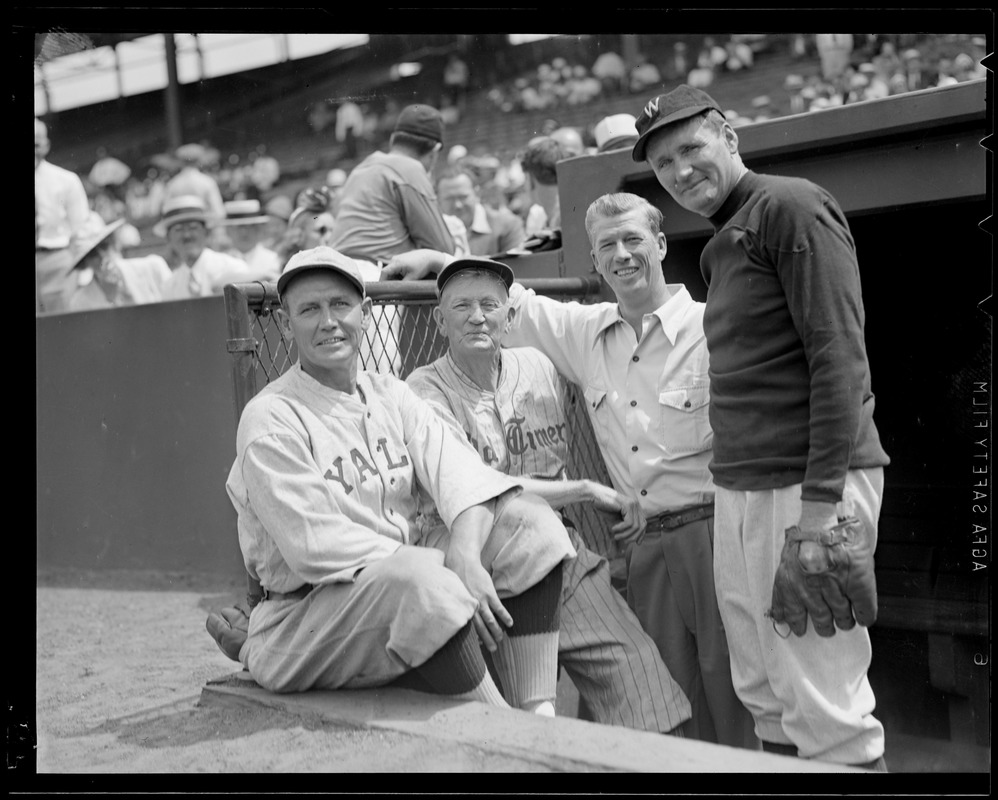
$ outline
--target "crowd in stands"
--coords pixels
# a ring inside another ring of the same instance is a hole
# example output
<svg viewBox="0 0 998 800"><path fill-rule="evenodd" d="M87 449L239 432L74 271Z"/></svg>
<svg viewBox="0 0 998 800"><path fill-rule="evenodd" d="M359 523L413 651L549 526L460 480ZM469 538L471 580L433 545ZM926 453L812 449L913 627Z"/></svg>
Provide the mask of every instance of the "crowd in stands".
<svg viewBox="0 0 998 800"><path fill-rule="evenodd" d="M794 52L800 59L807 59L813 49L820 62L820 71L806 78L794 72L786 76L784 87L789 96L791 113L800 113L869 100L873 100L928 88L945 86L985 77L985 69L980 62L985 42L963 41L956 37L918 41L916 36L860 36L852 34L817 34L812 42L802 38L795 39ZM972 56L968 51L981 51Z"/></svg>
<svg viewBox="0 0 998 800"><path fill-rule="evenodd" d="M51 262L71 260L74 298L69 306L50 298L45 311L157 300L149 286L165 276L160 264L128 265L126 256L156 255L173 274L161 298L210 294L222 290L219 281L235 274L245 279L275 278L280 267L296 250L330 242L344 190L354 169L390 143L404 109L390 97L376 114L369 105L345 101L309 118L317 136L335 140L344 159L305 182L287 182L279 163L262 143L245 153L222 154L207 141L187 144L170 153L153 155L135 170L102 150L89 172L79 175L92 214L68 247L65 235L44 234L36 250ZM629 146L636 136L632 114L595 114L587 127L565 126L556 121L562 109L584 106L600 109L600 99L646 94L659 86L683 83L714 90L728 75L754 69L772 43L764 36L704 37L694 46L678 40L654 61L639 55L628 64L617 52L604 51L589 65L557 57L483 93L484 105L505 113L532 112L542 120L530 141L510 142L504 152L492 152L473 142L449 142L445 156L423 163L430 179L448 178L444 220L457 247L470 247L472 242L501 242L502 251L551 246L559 226L554 165L560 159ZM766 95L746 97L739 108L725 111L734 126L759 121L785 113L801 113L984 77L984 42L969 37L820 34L789 37L788 71ZM442 93L433 97L442 126L453 126L471 104L468 66L456 55L447 60ZM39 186L37 166L47 153L47 134L36 120L36 209ZM498 226L520 240L485 235ZM181 234L170 235L163 223L170 217ZM62 174L45 180L69 180Z"/></svg>

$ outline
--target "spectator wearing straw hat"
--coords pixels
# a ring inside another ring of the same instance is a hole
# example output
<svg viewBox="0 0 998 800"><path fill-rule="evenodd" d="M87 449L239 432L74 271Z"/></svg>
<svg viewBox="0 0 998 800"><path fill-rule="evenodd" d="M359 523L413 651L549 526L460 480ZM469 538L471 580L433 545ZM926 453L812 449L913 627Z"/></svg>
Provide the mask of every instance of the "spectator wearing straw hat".
<svg viewBox="0 0 998 800"><path fill-rule="evenodd" d="M275 281L283 265L277 253L263 244L262 239L269 216L263 212L258 200L236 200L225 203L226 218L223 224L225 228L232 246L228 253L243 260L253 271L265 274Z"/></svg>
<svg viewBox="0 0 998 800"><path fill-rule="evenodd" d="M631 148L639 136L635 126L636 119L633 115L625 113L607 115L597 123L593 131L598 153L602 153L623 148Z"/></svg>
<svg viewBox="0 0 998 800"><path fill-rule="evenodd" d="M188 143L177 148L175 155L181 166L180 171L166 183L163 201L184 196L194 196L200 198L213 223L221 221L225 216L224 201L217 181L202 170L207 163L208 151L204 146L196 143Z"/></svg>
<svg viewBox="0 0 998 800"><path fill-rule="evenodd" d="M121 218L107 225L97 212L91 212L71 250L72 262L66 306L68 311L77 311L152 303L162 300L162 288L172 275L165 259L155 254L137 258L123 258L117 236L126 222Z"/></svg>
<svg viewBox="0 0 998 800"><path fill-rule="evenodd" d="M207 247L211 218L203 200L194 195L183 195L165 200L161 219L154 228L156 235L166 238L176 265L163 288L163 300L185 299L220 294L226 284L261 279L251 271L245 261Z"/></svg>
<svg viewBox="0 0 998 800"><path fill-rule="evenodd" d="M454 253L455 243L438 207L430 175L439 157L443 145L444 123L438 110L427 105L417 104L405 107L400 113L389 142L389 151L372 153L353 169L344 185L329 244L338 251L352 257L373 262L386 261L395 255L417 248L427 248Z"/></svg>

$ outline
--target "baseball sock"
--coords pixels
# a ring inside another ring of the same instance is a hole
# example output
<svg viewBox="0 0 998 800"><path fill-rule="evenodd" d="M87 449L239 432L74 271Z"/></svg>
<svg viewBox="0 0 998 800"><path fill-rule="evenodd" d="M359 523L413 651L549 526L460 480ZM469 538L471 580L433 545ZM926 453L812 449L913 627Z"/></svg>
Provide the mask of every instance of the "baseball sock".
<svg viewBox="0 0 998 800"><path fill-rule="evenodd" d="M562 564L558 563L542 580L519 595L503 599L503 603L514 620L514 626L505 630L505 635L492 655L511 706L554 717L554 701L557 691L558 645L562 580Z"/></svg>
<svg viewBox="0 0 998 800"><path fill-rule="evenodd" d="M764 751L770 753L793 757L798 757L798 749L796 745L771 742L765 740L761 742Z"/></svg>
<svg viewBox="0 0 998 800"><path fill-rule="evenodd" d="M877 772L889 772L884 756L882 756L872 761L856 765L860 768Z"/></svg>
<svg viewBox="0 0 998 800"><path fill-rule="evenodd" d="M468 700L476 700L500 707L509 707L488 672L472 623L469 621L466 625L425 662L397 679L393 685Z"/></svg>

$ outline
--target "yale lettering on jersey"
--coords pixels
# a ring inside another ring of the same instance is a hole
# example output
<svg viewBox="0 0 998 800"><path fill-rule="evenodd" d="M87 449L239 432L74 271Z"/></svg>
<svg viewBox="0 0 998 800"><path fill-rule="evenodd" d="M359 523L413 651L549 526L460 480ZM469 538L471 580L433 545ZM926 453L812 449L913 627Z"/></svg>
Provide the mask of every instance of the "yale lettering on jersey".
<svg viewBox="0 0 998 800"><path fill-rule="evenodd" d="M324 478L340 484L347 496L353 491L356 485L366 482L369 476L377 476L379 472L376 466L371 464L361 451L353 447L350 451L350 461L353 466L349 476L346 474L344 456L338 456L332 461L332 465L324 474ZM390 450L386 439L382 438L378 440L378 450L384 454L388 469L393 471L403 469L409 466L408 456L404 454L397 458Z"/></svg>

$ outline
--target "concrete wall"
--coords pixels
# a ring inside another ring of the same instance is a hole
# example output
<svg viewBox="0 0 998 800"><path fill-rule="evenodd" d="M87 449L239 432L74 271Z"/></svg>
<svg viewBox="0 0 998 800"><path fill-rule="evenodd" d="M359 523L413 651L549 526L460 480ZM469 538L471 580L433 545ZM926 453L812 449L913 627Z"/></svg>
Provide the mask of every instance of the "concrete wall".
<svg viewBox="0 0 998 800"><path fill-rule="evenodd" d="M135 307L36 317L37 554L39 567L120 568L174 570L242 574L233 510L223 486L235 452L235 418L222 297Z"/></svg>

